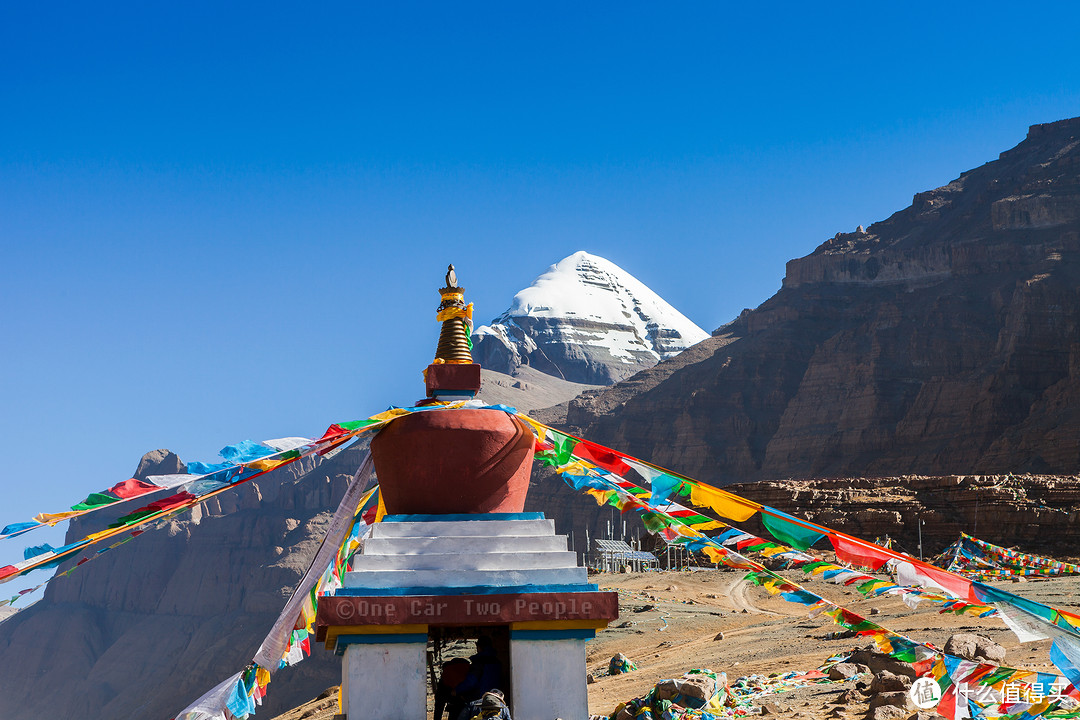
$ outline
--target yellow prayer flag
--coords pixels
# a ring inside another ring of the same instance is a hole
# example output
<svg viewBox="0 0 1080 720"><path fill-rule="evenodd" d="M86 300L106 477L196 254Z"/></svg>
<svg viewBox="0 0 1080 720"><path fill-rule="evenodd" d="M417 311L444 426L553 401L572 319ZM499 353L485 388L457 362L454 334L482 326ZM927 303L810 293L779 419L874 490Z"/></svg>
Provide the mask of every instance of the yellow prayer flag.
<svg viewBox="0 0 1080 720"><path fill-rule="evenodd" d="M244 464L245 467L265 472L268 472L283 464L292 460L269 458L252 461Z"/></svg>
<svg viewBox="0 0 1080 720"><path fill-rule="evenodd" d="M720 564L724 562L727 555L727 551L714 547L706 547L702 550L709 558L709 559L715 563Z"/></svg>
<svg viewBox="0 0 1080 720"><path fill-rule="evenodd" d="M695 531L704 532L710 530L727 527L726 524L719 521L711 521L707 522L690 524L689 527L692 527Z"/></svg>
<svg viewBox="0 0 1080 720"><path fill-rule="evenodd" d="M387 513L382 494L380 491L378 498L378 502L375 520L376 523L381 522Z"/></svg>
<svg viewBox="0 0 1080 720"><path fill-rule="evenodd" d="M723 517L740 522L747 520L760 510L761 506L727 492L703 484L691 483L691 502L700 507L707 507Z"/></svg>
<svg viewBox="0 0 1080 720"><path fill-rule="evenodd" d="M52 526L62 521L81 514L79 511L64 511L66 512L54 513L41 513L33 517L33 521Z"/></svg>
<svg viewBox="0 0 1080 720"><path fill-rule="evenodd" d="M127 528L111 528L93 533L86 536L85 540L93 542L103 538L111 536L123 531Z"/></svg>

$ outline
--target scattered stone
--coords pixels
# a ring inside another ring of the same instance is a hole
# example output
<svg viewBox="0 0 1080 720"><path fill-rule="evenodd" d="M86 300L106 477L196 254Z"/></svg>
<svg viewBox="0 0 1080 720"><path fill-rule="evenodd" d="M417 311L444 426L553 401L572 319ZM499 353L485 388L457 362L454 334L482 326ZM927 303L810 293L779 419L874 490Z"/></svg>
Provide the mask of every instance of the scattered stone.
<svg viewBox="0 0 1080 720"><path fill-rule="evenodd" d="M837 704L846 705L862 702L863 698L861 694L856 689L848 689L841 692L837 697L835 701Z"/></svg>
<svg viewBox="0 0 1080 720"><path fill-rule="evenodd" d="M871 607L868 613L872 616L880 614L880 609L876 607Z"/></svg>
<svg viewBox="0 0 1080 720"><path fill-rule="evenodd" d="M632 612L639 613L650 611L656 609L656 605L648 604L643 606L634 607Z"/></svg>
<svg viewBox="0 0 1080 720"><path fill-rule="evenodd" d="M946 653L974 661L985 661L996 664L1001 664L1005 658L1005 649L986 636L970 633L957 633L950 636L943 649Z"/></svg>
<svg viewBox="0 0 1080 720"><path fill-rule="evenodd" d="M621 653L618 653L610 659L608 666L608 671L610 675L617 675L637 670L637 666L628 657Z"/></svg>
<svg viewBox="0 0 1080 720"><path fill-rule="evenodd" d="M592 673L588 673L586 677L586 680L587 684L593 684L597 682L596 678Z"/></svg>
<svg viewBox="0 0 1080 720"><path fill-rule="evenodd" d="M724 633L721 631L714 636L713 640L716 641L723 640L724 638Z"/></svg>
<svg viewBox="0 0 1080 720"><path fill-rule="evenodd" d="M667 590L668 591L677 591L678 587L675 585L670 585L666 588Z"/></svg>
<svg viewBox="0 0 1080 720"><path fill-rule="evenodd" d="M832 666L828 671L828 676L830 680L847 680L860 674L860 670L857 665L849 662L843 662Z"/></svg>
<svg viewBox="0 0 1080 720"><path fill-rule="evenodd" d="M744 607L741 611L741 613L746 614L748 614L748 610L745 608Z"/></svg>
<svg viewBox="0 0 1080 720"><path fill-rule="evenodd" d="M776 715L778 716L784 714L788 711L786 707L772 701L764 701L759 704L761 715Z"/></svg>
<svg viewBox="0 0 1080 720"><path fill-rule="evenodd" d="M713 593L709 593L705 595L705 598L710 599L718 599L721 597L718 595Z"/></svg>
<svg viewBox="0 0 1080 720"><path fill-rule="evenodd" d="M626 628L630 627L634 624L633 623L629 621L625 621L615 626L617 628Z"/></svg>
<svg viewBox="0 0 1080 720"><path fill-rule="evenodd" d="M826 633L823 639L827 640L844 639L849 639L857 636L857 632L850 630L844 630L840 631L833 631Z"/></svg>
<svg viewBox="0 0 1080 720"><path fill-rule="evenodd" d="M918 711L919 712L914 713L907 718L907 720L932 720L937 716L934 713Z"/></svg>
<svg viewBox="0 0 1080 720"><path fill-rule="evenodd" d="M901 676L885 670L875 674L869 688L869 693L877 693L903 691L907 691L912 685L912 678L902 675Z"/></svg>
<svg viewBox="0 0 1080 720"><path fill-rule="evenodd" d="M885 705L871 708L866 715L866 720L898 720L906 717L908 711L901 707L890 705Z"/></svg>
<svg viewBox="0 0 1080 720"><path fill-rule="evenodd" d="M685 675L681 678L662 680L654 686L655 699L660 700L673 700L680 695L689 698L693 698L703 706L717 691L717 683L711 676L694 674L696 675Z"/></svg>

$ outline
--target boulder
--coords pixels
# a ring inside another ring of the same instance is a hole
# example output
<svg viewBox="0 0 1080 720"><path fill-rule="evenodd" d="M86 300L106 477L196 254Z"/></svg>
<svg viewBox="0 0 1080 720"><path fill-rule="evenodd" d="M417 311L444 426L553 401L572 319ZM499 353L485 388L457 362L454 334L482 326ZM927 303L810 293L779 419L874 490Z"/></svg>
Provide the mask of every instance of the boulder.
<svg viewBox="0 0 1080 720"><path fill-rule="evenodd" d="M984 661L1000 665L1005 660L1005 651L1003 647L987 637L973 633L957 633L950 636L943 650L948 654L974 661Z"/></svg>
<svg viewBox="0 0 1080 720"><path fill-rule="evenodd" d="M897 707L909 711L916 709L906 691L890 691L876 694L869 700L869 707L874 708L887 705ZM906 711L903 715L907 715Z"/></svg>
<svg viewBox="0 0 1080 720"><path fill-rule="evenodd" d="M846 680L856 676L866 671L865 667L851 662L841 662L829 668L827 673L830 680Z"/></svg>
<svg viewBox="0 0 1080 720"><path fill-rule="evenodd" d="M869 709L866 716L866 720L898 720L907 716L908 711L901 707L890 705L883 705Z"/></svg>
<svg viewBox="0 0 1080 720"><path fill-rule="evenodd" d="M886 670L884 670L875 674L869 688L870 693L875 694L879 693L903 691L906 692L911 686L913 679L905 675L898 675Z"/></svg>
<svg viewBox="0 0 1080 720"><path fill-rule="evenodd" d="M853 653L846 662L862 664L875 674L883 671L887 671L896 675L903 675L913 679L917 676L912 665L889 656L869 649L864 649Z"/></svg>
<svg viewBox="0 0 1080 720"><path fill-rule="evenodd" d="M680 678L663 680L656 684L654 691L655 700L671 700L687 707L703 707L718 692L717 681L710 675L691 673ZM721 676L725 678L721 682L726 683L726 676Z"/></svg>

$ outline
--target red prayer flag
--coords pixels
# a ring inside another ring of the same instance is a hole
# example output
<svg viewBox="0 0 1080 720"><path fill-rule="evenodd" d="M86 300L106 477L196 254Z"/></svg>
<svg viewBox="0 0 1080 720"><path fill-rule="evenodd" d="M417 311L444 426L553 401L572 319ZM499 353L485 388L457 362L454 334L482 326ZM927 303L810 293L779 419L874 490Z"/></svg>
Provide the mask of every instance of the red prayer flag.
<svg viewBox="0 0 1080 720"><path fill-rule="evenodd" d="M622 476L628 473L631 468L623 459L623 455L613 450L582 439L574 448L573 454L617 475Z"/></svg>
<svg viewBox="0 0 1080 720"><path fill-rule="evenodd" d="M6 578L16 574L18 570L15 566L11 565L0 567L0 579Z"/></svg>
<svg viewBox="0 0 1080 720"><path fill-rule="evenodd" d="M890 559L897 556L882 548L864 542L838 535L830 534L829 539L833 546L837 557L847 563L874 570L878 570Z"/></svg>
<svg viewBox="0 0 1080 720"><path fill-rule="evenodd" d="M180 507L197 498L197 496L185 491L176 494L150 504L145 509L161 512L174 509Z"/></svg>
<svg viewBox="0 0 1080 720"><path fill-rule="evenodd" d="M134 478L131 478L108 489L108 492L122 499L128 499L161 489L160 487Z"/></svg>
<svg viewBox="0 0 1080 720"><path fill-rule="evenodd" d="M320 442L340 436L348 432L338 424L336 423L329 427L319 441Z"/></svg>

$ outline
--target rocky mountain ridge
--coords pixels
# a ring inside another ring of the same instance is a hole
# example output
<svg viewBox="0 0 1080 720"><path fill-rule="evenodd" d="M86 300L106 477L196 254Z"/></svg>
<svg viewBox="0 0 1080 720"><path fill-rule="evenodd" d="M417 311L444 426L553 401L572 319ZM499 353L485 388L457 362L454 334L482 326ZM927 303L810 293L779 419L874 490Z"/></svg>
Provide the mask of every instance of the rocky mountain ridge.
<svg viewBox="0 0 1080 720"><path fill-rule="evenodd" d="M1033 127L1022 144L943 187L916 195L911 206L860 232L836 235L807 256L790 262L782 289L765 303L716 331L709 340L610 389L587 391L552 416L576 433L716 484L795 478L1026 472L1072 474L1080 470L1080 294L1080 118Z"/></svg>

